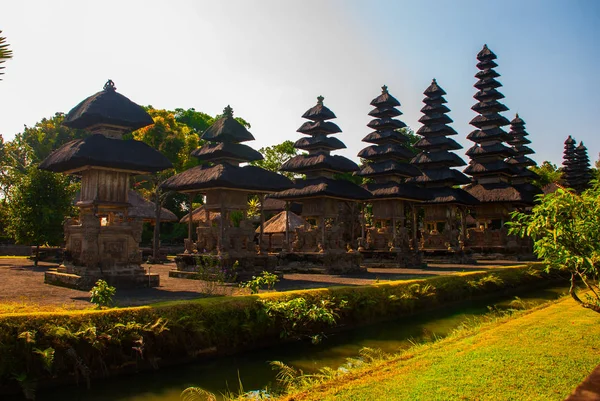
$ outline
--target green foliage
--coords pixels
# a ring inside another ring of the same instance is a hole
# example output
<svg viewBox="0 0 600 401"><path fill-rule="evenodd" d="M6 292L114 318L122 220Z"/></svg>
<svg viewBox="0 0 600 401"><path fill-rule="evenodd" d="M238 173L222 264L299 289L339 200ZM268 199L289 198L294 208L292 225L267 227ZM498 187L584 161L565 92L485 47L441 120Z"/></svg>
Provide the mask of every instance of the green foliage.
<svg viewBox="0 0 600 401"><path fill-rule="evenodd" d="M551 183L559 183L561 179L562 173L557 167L556 165L548 161L544 161L540 166L532 166L528 168L539 176L539 177L532 181L532 184L540 188L542 188Z"/></svg>
<svg viewBox="0 0 600 401"><path fill-rule="evenodd" d="M111 286L105 281L101 279L96 282L94 287L90 290L90 302L96 305L98 309L111 306L114 304L112 297L116 294L116 287Z"/></svg>
<svg viewBox="0 0 600 401"><path fill-rule="evenodd" d="M240 284L240 288L247 288L251 290L251 294L257 294L262 287L266 287L268 290L272 290L275 284L279 281L279 277L277 275L270 273L264 270L259 277L253 276L252 275L252 279L246 282Z"/></svg>
<svg viewBox="0 0 600 401"><path fill-rule="evenodd" d="M600 289L598 285L600 256L600 183L596 180L590 189L579 195L571 190L559 189L553 193L540 197L530 213L513 212L512 217L513 221L509 223L509 232L518 235L531 237L534 241L534 253L551 267L568 271L571 275L571 284L570 295L583 306L600 313ZM574 283L575 279L580 279L589 291L584 302L578 297Z"/></svg>
<svg viewBox="0 0 600 401"><path fill-rule="evenodd" d="M415 144L420 140L421 140L421 136L417 134L410 127L406 127L398 130L398 132L400 132L405 135L408 139L408 142L404 145L415 155L421 152L422 151L414 147Z"/></svg>
<svg viewBox="0 0 600 401"><path fill-rule="evenodd" d="M187 126L191 129L199 136L213 123L214 123L215 119L209 115L205 113L196 111L193 107L186 110L181 108L176 108L174 112L175 120L179 123L183 124Z"/></svg>
<svg viewBox="0 0 600 401"><path fill-rule="evenodd" d="M66 216L73 215L74 211L72 204L77 185L72 184L69 177L65 175L42 171L33 166L28 169L26 174L22 175L17 183L11 187L8 196L7 212L8 224L7 229L13 236L18 243L40 245L44 244L53 245L59 245L63 240L63 222Z"/></svg>
<svg viewBox="0 0 600 401"><path fill-rule="evenodd" d="M20 377L20 383L35 389L35 381L74 375L87 382L93 375L101 375L133 364L142 367L156 367L159 360L174 361L212 352L229 353L263 344L272 344L280 341L282 333L294 337L310 337L316 340L333 325L351 327L385 319L391 319L412 314L416 311L445 306L452 302L514 288L545 283L551 275L537 266L522 266L515 268L498 268L492 273L499 278L494 286L470 286L468 281L478 281L491 273L481 272L405 282L395 282L366 286L340 287L233 297L214 297L188 301L171 302L153 306L83 311L0 315L0 386L8 385ZM52 358L52 374L47 370Z"/></svg>
<svg viewBox="0 0 600 401"><path fill-rule="evenodd" d="M9 45L6 41L5 37L0 36L0 66L0 70L4 69L5 67L1 65L2 64L7 60L12 58L13 54L11 49L10 51ZM5 74L1 71L0 72L0 76L1 75ZM0 31L0 35L2 33L1 29Z"/></svg>
<svg viewBox="0 0 600 401"><path fill-rule="evenodd" d="M294 178L294 174L289 172L281 172L281 166L290 159L298 154L298 150L294 146L294 141L287 140L279 144L259 149L259 151L265 159L251 162L250 164L263 168L267 170L279 173L289 178Z"/></svg>

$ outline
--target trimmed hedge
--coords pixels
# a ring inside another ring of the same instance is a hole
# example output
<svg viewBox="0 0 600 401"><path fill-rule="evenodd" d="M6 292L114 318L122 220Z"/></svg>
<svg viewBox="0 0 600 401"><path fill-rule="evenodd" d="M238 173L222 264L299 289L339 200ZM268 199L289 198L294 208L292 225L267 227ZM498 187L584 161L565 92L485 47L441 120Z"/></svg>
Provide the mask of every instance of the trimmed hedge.
<svg viewBox="0 0 600 401"><path fill-rule="evenodd" d="M268 293L250 296L207 298L191 301L177 301L150 306L94 311L77 311L54 313L12 314L0 316L0 391L7 391L18 383L26 392L34 389L37 381L71 378L82 380L127 368L132 369L156 367L161 363L189 360L205 353L231 353L244 349L260 347L282 341L282 329L290 323L267 313L264 301L285 301L299 297L305 298L308 305L321 305L325 301L334 307L338 317L335 329L344 326L351 327L377 321L405 316L420 310L438 308L454 302L548 282L549 275L539 263L507 268L496 268L492 271L468 273L417 280L380 283L367 286L344 287ZM319 333L326 329L321 322L302 326L299 333L308 335Z"/></svg>

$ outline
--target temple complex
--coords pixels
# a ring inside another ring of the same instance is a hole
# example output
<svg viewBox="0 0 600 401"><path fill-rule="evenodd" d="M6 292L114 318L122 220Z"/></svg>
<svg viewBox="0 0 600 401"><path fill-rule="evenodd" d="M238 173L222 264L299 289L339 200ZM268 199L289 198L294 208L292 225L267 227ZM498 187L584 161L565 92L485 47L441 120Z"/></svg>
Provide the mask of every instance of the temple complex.
<svg viewBox="0 0 600 401"><path fill-rule="evenodd" d="M382 93L369 103L375 108L368 113L375 118L366 125L375 131L363 138L364 142L374 144L361 150L357 155L367 162L356 175L373 181L364 185L372 194L372 198L369 202L372 210L370 224L363 231L361 251L371 257L385 257L388 252L403 266L419 265L421 262L417 244L417 216L414 204L428 198L425 191L412 184L405 184L405 178L421 176L421 170L408 162L414 155L407 147L408 137L398 130L406 127L406 123L394 118L402 114L397 108L401 103L389 93L387 86L382 86Z"/></svg>
<svg viewBox="0 0 600 401"><path fill-rule="evenodd" d="M589 188L592 177L590 166L590 161L587 153L587 149L581 141L579 145L575 150L576 162L576 166L578 177L576 184L574 188L576 191L580 193Z"/></svg>
<svg viewBox="0 0 600 401"><path fill-rule="evenodd" d="M505 224L510 218L510 212L516 209L522 209L532 205L534 200L534 194L521 186L511 184L512 178L519 173L517 168L505 160L517 156L516 151L502 143L513 139L501 128L509 124L508 120L499 113L509 110L505 105L498 101L505 97L496 89L502 86L496 79L499 75L494 69L498 65L493 61L498 57L485 45L477 55L479 72L475 76L478 80L474 86L479 90L473 97L478 101L471 109L479 114L469 123L477 128L466 137L476 144L465 153L472 159L464 172L472 177L472 183L464 189L479 200L480 204L473 209L475 213L476 227L469 229L467 247L483 252L519 253L523 250L516 236L509 236Z"/></svg>
<svg viewBox="0 0 600 401"><path fill-rule="evenodd" d="M64 227L66 248L64 264L55 271L46 272L45 279L47 283L83 289L90 288L100 277L116 287L157 286L159 282L158 274L147 274L141 266L142 256L139 246L142 232L143 216L132 218L128 213L131 206L129 198L130 180L131 175L153 173L173 167L168 159L159 152L142 142L122 139L122 134L153 124L152 118L143 108L117 92L113 82L109 80L101 91L85 99L68 113L63 124L71 128L77 128L89 131L89 136L69 142L53 152L39 165L40 169L80 176L81 182L81 193L76 205L79 209L79 216L66 220Z"/></svg>
<svg viewBox="0 0 600 401"><path fill-rule="evenodd" d="M194 237L192 232L193 218L188 218L188 238L185 242L185 253L176 259L178 270L191 273L195 271L198 255L216 258L225 265L232 265L237 261L242 270L251 273L269 263L268 257L261 257L264 246L262 232L257 245L254 241L254 227L247 214L249 196L256 194L264 200L264 195L291 187L291 181L282 175L251 165L240 166L240 164L262 159L262 155L242 142L254 140L253 135L233 117L233 110L228 105L224 110L222 117L216 121L202 134L201 139L210 142L191 153L203 163L167 179L160 185L164 189L189 194L189 210L192 210L193 199L198 195L206 196L203 207L204 219L200 220ZM181 273L171 272L180 277Z"/></svg>
<svg viewBox="0 0 600 401"><path fill-rule="evenodd" d="M575 148L576 148L576 141L569 135L564 144L563 161L561 170L562 174L561 181L564 186L568 188L573 188L577 185L578 179L578 173Z"/></svg>
<svg viewBox="0 0 600 401"><path fill-rule="evenodd" d="M429 190L431 198L421 205L424 211L420 245L421 250L429 254L436 254L458 256L462 260L466 237L466 220L469 207L478 204L478 200L458 186L470 183L470 179L461 172L453 168L465 165L464 161L452 151L463 147L448 136L458 135L455 130L448 125L453 120L446 115L450 110L446 105L445 92L434 79L424 93L425 97L423 101L425 105L420 111L425 115L418 120L424 125L416 132L423 137L414 146L422 151L410 161L422 171L421 175L409 179L409 181Z"/></svg>
<svg viewBox="0 0 600 401"><path fill-rule="evenodd" d="M530 192L534 195L540 194L542 191L531 183L539 176L528 168L537 165L536 162L527 156L535 153L532 149L526 146L532 142L526 138L528 134L525 129L525 122L517 113L515 117L510 123L509 139L506 143L510 144L514 152L514 156L505 160L514 167L514 174L511 179L511 183L515 186L518 186L524 190Z"/></svg>
<svg viewBox="0 0 600 401"><path fill-rule="evenodd" d="M308 154L297 155L284 164L280 170L305 175L306 179L296 179L293 188L271 195L274 198L302 204L302 216L308 223L303 227L298 227L291 236L289 230L284 246L285 251L280 260L281 265L320 266L331 272L347 272L360 270L360 254L354 251L356 238L360 225L353 219L342 218L348 210L357 212L357 202L370 198L370 193L352 182L342 179L336 179L336 174L349 173L359 170L357 164L342 156L331 155L331 151L346 147L340 140L328 135L342 132L340 128L330 120L336 118L335 114L323 104L324 97L319 96L317 104L305 112L302 117L308 120L297 131L308 136L296 141L295 148L307 150Z"/></svg>

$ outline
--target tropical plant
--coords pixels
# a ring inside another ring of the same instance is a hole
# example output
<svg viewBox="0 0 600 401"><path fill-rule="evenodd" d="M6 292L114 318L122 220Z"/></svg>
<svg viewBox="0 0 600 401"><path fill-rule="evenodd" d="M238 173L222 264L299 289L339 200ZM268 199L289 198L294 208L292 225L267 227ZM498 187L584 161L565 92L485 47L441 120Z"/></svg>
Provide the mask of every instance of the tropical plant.
<svg viewBox="0 0 600 401"><path fill-rule="evenodd" d="M287 140L279 144L261 148L259 151L265 159L251 162L252 165L258 166L267 170L279 173L289 178L294 178L294 173L286 172L281 172L281 166L290 159L298 154L298 150L294 146L294 142Z"/></svg>
<svg viewBox="0 0 600 401"><path fill-rule="evenodd" d="M108 285L106 281L99 279L92 288L90 292L90 302L96 305L97 309L100 309L104 307L108 307L113 305L113 297L116 292L116 288L112 286Z"/></svg>
<svg viewBox="0 0 600 401"><path fill-rule="evenodd" d="M542 188L551 183L556 183L560 182L562 172L558 169L556 165L548 161L544 161L540 166L532 166L528 168L533 172L536 173L538 177L532 181L532 184L540 188Z"/></svg>
<svg viewBox="0 0 600 401"><path fill-rule="evenodd" d="M552 267L568 271L571 276L571 282L570 293L574 300L584 307L600 313L600 289L598 283L600 268L600 185L599 181L594 181L592 187L580 195L571 190L559 189L553 193L538 197L538 202L529 213L513 212L512 217L513 221L509 223L509 232L523 237L528 236L534 240L534 250L538 257L546 262L548 267ZM576 289L576 280L580 280L588 291L585 295L583 301L578 295Z"/></svg>
<svg viewBox="0 0 600 401"><path fill-rule="evenodd" d="M253 276L252 275L252 279L246 282L240 284L240 287L250 289L251 294L257 294L262 287L266 287L268 290L272 290L275 284L279 281L279 277L275 274L263 271L259 277Z"/></svg>

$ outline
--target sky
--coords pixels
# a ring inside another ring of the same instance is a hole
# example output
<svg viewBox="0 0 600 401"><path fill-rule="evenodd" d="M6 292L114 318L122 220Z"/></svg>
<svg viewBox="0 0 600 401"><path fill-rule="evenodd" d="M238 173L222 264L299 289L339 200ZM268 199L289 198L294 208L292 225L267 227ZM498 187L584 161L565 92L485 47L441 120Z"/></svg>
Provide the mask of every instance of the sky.
<svg viewBox="0 0 600 401"><path fill-rule="evenodd" d="M474 104L476 55L486 43L496 55L507 118L512 119L517 111L526 122L534 160L562 164L563 142L569 134L586 145L592 163L598 159L600 144L598 125L600 73L600 0L510 0L496 1L446 0L411 1L395 0L255 0L83 1L3 0L0 6L0 29L14 52L14 59L7 61L0 85L0 133L5 141L45 117L70 110L83 99L101 90L106 81L112 78L119 92L139 104L168 109L191 108L216 116L228 104L252 126L250 130L257 140L246 143L255 149L302 137L296 130L303 122L301 116L322 94L325 103L337 116L336 122L344 132L336 134L348 148L335 152L357 161L357 153L369 144L360 141L369 133L369 102L381 93L382 84L402 103L400 119L417 131L424 91L435 77L446 93L457 141L465 148L456 152L468 162L463 153L474 144L465 138L474 128L468 123L476 114L470 109Z"/></svg>

